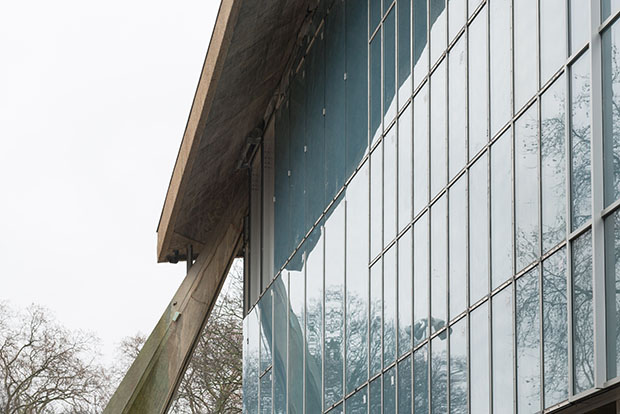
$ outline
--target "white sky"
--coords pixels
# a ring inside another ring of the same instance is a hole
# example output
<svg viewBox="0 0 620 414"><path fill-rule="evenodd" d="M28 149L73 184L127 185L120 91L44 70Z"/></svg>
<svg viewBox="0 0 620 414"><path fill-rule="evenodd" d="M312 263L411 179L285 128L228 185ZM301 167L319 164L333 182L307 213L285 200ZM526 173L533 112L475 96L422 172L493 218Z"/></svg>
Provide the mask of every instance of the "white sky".
<svg viewBox="0 0 620 414"><path fill-rule="evenodd" d="M149 334L185 274L185 265L156 264L156 227L219 5L218 0L147 1L31 0L11 1L0 1L0 300L9 300L12 305L42 304L54 312L58 320L70 328L89 330L101 338L106 358L110 358L119 339L140 331Z"/></svg>

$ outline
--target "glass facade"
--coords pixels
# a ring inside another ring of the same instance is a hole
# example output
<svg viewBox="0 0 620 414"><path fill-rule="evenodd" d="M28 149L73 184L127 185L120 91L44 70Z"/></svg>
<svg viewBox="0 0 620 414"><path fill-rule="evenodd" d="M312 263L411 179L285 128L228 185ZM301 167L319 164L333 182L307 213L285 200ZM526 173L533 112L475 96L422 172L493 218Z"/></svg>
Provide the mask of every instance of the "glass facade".
<svg viewBox="0 0 620 414"><path fill-rule="evenodd" d="M324 0L309 19L311 24L294 59L250 173L249 252L244 329L244 413L528 413L549 412L620 382L620 52L620 1L602 0Z"/></svg>

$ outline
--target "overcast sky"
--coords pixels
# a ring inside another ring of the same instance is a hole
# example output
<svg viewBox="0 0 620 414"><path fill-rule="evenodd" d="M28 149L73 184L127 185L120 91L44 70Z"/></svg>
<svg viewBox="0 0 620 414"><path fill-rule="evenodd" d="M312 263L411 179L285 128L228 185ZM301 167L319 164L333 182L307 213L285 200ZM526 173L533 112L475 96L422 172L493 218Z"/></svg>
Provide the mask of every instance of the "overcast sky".
<svg viewBox="0 0 620 414"><path fill-rule="evenodd" d="M90 330L101 338L107 359L120 339L140 331L149 334L184 276L185 265L156 264L156 228L219 5L217 0L147 1L24 0L0 2L0 300L9 300L14 307L36 303L48 307L62 323L71 328Z"/></svg>

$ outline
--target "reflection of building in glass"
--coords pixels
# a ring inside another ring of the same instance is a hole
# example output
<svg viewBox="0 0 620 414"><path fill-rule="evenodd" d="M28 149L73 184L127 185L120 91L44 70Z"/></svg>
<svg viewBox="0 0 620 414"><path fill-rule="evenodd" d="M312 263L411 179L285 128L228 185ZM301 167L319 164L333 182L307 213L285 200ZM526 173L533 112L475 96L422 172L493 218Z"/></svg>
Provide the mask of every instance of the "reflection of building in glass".
<svg viewBox="0 0 620 414"><path fill-rule="evenodd" d="M183 221L170 213L174 236L162 237L160 258L182 243L209 247L215 224L235 215L249 193L244 242L246 260L244 342L244 413L459 413L614 412L620 379L620 20L620 2L613 0L276 0L263 7L230 0L217 20L232 51L207 60L205 68L223 79L213 85L202 79L197 94L215 100L205 117L204 144L187 150L201 161L180 176L192 182L179 209Z"/></svg>
<svg viewBox="0 0 620 414"><path fill-rule="evenodd" d="M245 412L305 413L412 412L454 413L531 412L566 407L599 390L615 388L620 362L620 211L620 139L618 86L620 82L620 24L614 22L619 6L576 1L442 0L324 1L309 18L302 42L294 53L254 166L251 193L249 271L246 283Z"/></svg>

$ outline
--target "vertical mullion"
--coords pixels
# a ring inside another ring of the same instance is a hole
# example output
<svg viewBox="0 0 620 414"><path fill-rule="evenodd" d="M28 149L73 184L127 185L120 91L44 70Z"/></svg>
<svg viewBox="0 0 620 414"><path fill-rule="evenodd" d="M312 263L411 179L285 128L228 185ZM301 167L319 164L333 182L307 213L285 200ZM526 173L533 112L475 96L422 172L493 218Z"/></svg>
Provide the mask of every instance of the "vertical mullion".
<svg viewBox="0 0 620 414"><path fill-rule="evenodd" d="M271 362L269 372L271 383L271 412L275 414L275 406L274 402L275 398L275 388L274 384L275 380L274 369L273 370L274 365L273 363L275 356L274 347L275 349L275 341L274 316L275 306L274 301L273 287L269 290L271 298L270 304L271 308L271 345L272 343L271 352ZM279 277L283 277L283 270Z"/></svg>
<svg viewBox="0 0 620 414"><path fill-rule="evenodd" d="M343 301L342 305L343 315L342 322L343 322L342 355L342 409L344 414L345 410L345 397L347 394L347 340L348 336L347 323L347 262L347 222L348 202L346 194L347 187L345 185L345 191L343 195L344 209L344 220L343 227L345 245L343 246L344 258L344 271ZM343 2L344 38L344 72L343 76L345 81L344 88L344 113L347 114L347 87L346 83L347 63L347 10L348 2L341 0ZM344 122L345 144L345 164L348 156L346 155L347 141L347 122ZM345 166L345 184L349 178ZM324 59L324 68L326 64L326 59ZM324 91L323 96L326 96Z"/></svg>
<svg viewBox="0 0 620 414"><path fill-rule="evenodd" d="M491 297L491 286L492 270L491 265L492 261L491 240L492 229L491 216L491 198L492 196L490 187L491 177L491 152L490 148L491 128L490 122L491 116L491 89L490 78L491 64L490 57L491 49L490 34L491 36L490 23L491 11L487 1L487 5L482 6L487 8L486 13L486 73L487 92L487 110L486 115L487 141L485 145L487 153L487 174L486 178L487 182L487 238L488 242L487 247L487 284L488 320L488 365L488 386L489 396L488 401L489 413L493 413L493 406L492 402L493 396L493 349L492 345L493 331L492 321L493 309Z"/></svg>
<svg viewBox="0 0 620 414"><path fill-rule="evenodd" d="M373 0L368 0L367 3L367 103L367 141L368 155L367 162L368 162L367 193L366 191L368 211L367 217L368 229L368 234L367 261L366 265L367 273L367 316L367 336L366 340L367 348L366 362L367 368L367 377L365 381L367 385L366 391L367 399L366 409L369 414L370 407L370 330L371 326L370 317L370 291L371 282L370 273L370 267L369 263L371 254L371 241L370 236L371 232L370 213L371 215L370 202L371 162L371 146L370 127L371 117L370 113L371 109L370 94L371 62L370 64L371 56L370 37L371 33L370 22L371 4L369 3Z"/></svg>
<svg viewBox="0 0 620 414"><path fill-rule="evenodd" d="M537 163L538 215L538 240L536 256L538 264L534 267L538 269L538 312L539 318L538 322L539 369L539 409L544 408L544 361L543 332L542 327L543 323L542 286L542 246L543 242L542 219L543 200L542 195L542 155L541 151L542 147L542 98L540 92L542 85L542 62L541 53L542 49L541 30L541 2L546 0L538 0L537 5L537 22L536 26L537 34L537 75L538 77L536 99L534 105L537 105L536 112L537 110Z"/></svg>
<svg viewBox="0 0 620 414"><path fill-rule="evenodd" d="M517 338L516 331L517 327L516 312L516 282L514 277L516 266L516 196L515 183L516 179L515 154L515 131L514 122L516 94L515 89L515 31L514 2L520 0L512 0L510 6L511 6L510 17L511 26L510 33L511 51L510 55L511 63L511 70L510 85L511 93L510 112L511 116L510 127L510 142L511 184L511 204L510 208L511 220L511 262L512 267L511 276L512 306L511 304L512 336L513 334L512 343L513 353L512 357L513 373L513 399L512 404L514 414L518 410L517 403L518 394L517 383Z"/></svg>
<svg viewBox="0 0 620 414"><path fill-rule="evenodd" d="M568 383L568 396L573 395L573 340L573 320L572 316L573 312L572 287L572 251L570 237L569 237L572 230L572 207L573 203L572 190L572 105L572 68L567 65L565 69L565 86L566 90L565 113L565 142L566 182L565 180L566 206L566 218L565 222L566 230L566 267L565 265L566 279L567 319ZM567 42L570 52L570 28L567 31ZM570 0L567 0L567 8L569 14L570 12ZM571 20L567 17L567 28Z"/></svg>
<svg viewBox="0 0 620 414"><path fill-rule="evenodd" d="M284 404L285 404L285 413L289 413L289 401L290 395L289 384L290 360L289 362L290 348L290 344L289 340L290 336L290 321L291 315L290 292L290 283L291 273L292 272L288 271L286 281L286 301L287 305L286 316L286 361L285 382L286 396ZM303 338L302 341L303 344Z"/></svg>
<svg viewBox="0 0 620 414"><path fill-rule="evenodd" d="M426 24L428 49L427 58L427 70L426 79L428 92L427 113L427 170L427 209L428 215L426 240L428 244L427 255L428 266L427 273L427 295L428 299L427 316L429 322L431 317L432 298L431 293L432 289L431 285L432 281L431 277L432 265L431 259L432 249L430 241L431 233L431 222L432 220L430 204L431 198L431 136L432 132L431 121L431 101L432 97L431 90L431 26L430 13L431 5L430 0L426 0L427 5L426 10L427 26ZM432 412L432 397L431 368L432 354L431 341L430 337L431 333L430 324L428 325L427 340L427 395L429 412Z"/></svg>
<svg viewBox="0 0 620 414"><path fill-rule="evenodd" d="M592 225L593 295L594 317L594 359L595 373L594 384L595 388L601 388L606 380L607 354L606 356L605 285L604 222L601 212L604 207L604 191L603 182L604 178L603 161L602 95L602 88L601 37L598 32L600 20L600 1L591 1L590 21L591 31L590 47L591 71L591 114L592 148L591 152L592 180Z"/></svg>

